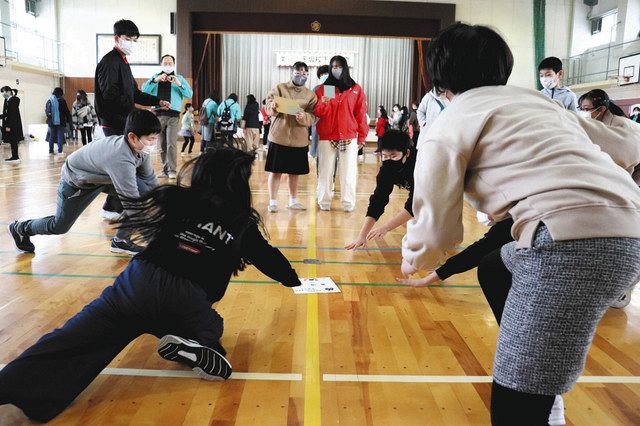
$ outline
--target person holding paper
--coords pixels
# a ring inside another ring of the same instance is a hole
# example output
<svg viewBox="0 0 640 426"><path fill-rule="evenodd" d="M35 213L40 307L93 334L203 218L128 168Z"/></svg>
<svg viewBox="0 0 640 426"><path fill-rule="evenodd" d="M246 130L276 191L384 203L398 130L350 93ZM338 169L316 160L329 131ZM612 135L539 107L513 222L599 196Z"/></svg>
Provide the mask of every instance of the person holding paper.
<svg viewBox="0 0 640 426"><path fill-rule="evenodd" d="M321 101L315 106L315 113L320 119L316 127L320 138L318 146L319 164L318 191L318 203L321 210L329 211L333 195L331 188L336 159L336 152L340 152L339 170L342 207L345 212L350 212L354 210L356 201L357 161L358 151L365 143L369 128L366 116L367 112L367 102L363 89L350 77L348 64L345 58L341 56L335 56L330 60L331 73L325 84L316 89L316 94ZM326 96L333 94L333 98Z"/></svg>
<svg viewBox="0 0 640 426"><path fill-rule="evenodd" d="M298 177L309 173L308 155L309 139L309 128L315 121L314 109L317 103L317 96L305 86L308 78L308 66L302 62L296 62L291 68L291 78L289 82L279 84L270 91L266 99L266 110L272 118L269 135L270 145L266 161L265 170L269 172L268 185L270 199L268 211L273 213L278 211L277 195L283 173L288 175L290 201L287 208L297 210L305 210L305 205L297 201Z"/></svg>

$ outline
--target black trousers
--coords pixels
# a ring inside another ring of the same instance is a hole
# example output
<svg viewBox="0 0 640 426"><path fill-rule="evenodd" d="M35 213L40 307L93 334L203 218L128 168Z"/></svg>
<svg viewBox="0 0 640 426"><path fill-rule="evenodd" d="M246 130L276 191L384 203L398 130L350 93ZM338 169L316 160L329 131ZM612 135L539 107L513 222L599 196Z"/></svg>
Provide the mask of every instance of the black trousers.
<svg viewBox="0 0 640 426"><path fill-rule="evenodd" d="M509 389L493 381L491 404L491 416L493 425L547 425L550 412L556 396L530 394ZM484 257L477 269L477 276L483 292L494 314L496 321L500 324L504 308L512 283L512 276L510 272L505 266L500 255L500 248Z"/></svg>
<svg viewBox="0 0 640 426"><path fill-rule="evenodd" d="M108 195L103 205L102 209L106 211L120 213L124 211L123 205L118 197L114 195ZM103 127L103 131L105 136L110 136L123 135L123 130L115 130L111 128L107 127Z"/></svg>
<svg viewBox="0 0 640 426"><path fill-rule="evenodd" d="M13 141L13 140L8 143L10 143L11 151L11 159L19 159L18 148L19 142L17 141Z"/></svg>
<svg viewBox="0 0 640 426"><path fill-rule="evenodd" d="M92 142L92 130L94 130L90 127L81 127L78 129L81 135L82 143L84 145L85 145Z"/></svg>
<svg viewBox="0 0 640 426"><path fill-rule="evenodd" d="M125 346L140 335L147 333L160 337L169 334L195 340L224 354L224 349L218 344L223 332L223 319L211 306L203 289L184 279L176 277L145 261L133 260L112 285L104 290L101 296L86 306L60 328L42 337L31 347L0 371L0 404L12 404L20 408L29 418L40 421L49 421L62 412L97 376Z"/></svg>
<svg viewBox="0 0 640 426"><path fill-rule="evenodd" d="M195 140L195 137L191 136L192 137L186 136L184 136L184 141L183 146L181 152L184 152L187 146L189 146L188 154L189 153L193 152L192 151Z"/></svg>

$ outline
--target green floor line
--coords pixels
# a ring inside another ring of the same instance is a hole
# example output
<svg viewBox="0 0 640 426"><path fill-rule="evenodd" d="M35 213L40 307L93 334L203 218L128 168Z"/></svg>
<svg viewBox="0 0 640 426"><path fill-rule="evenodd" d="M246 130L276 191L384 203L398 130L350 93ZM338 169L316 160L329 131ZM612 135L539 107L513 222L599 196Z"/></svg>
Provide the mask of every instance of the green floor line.
<svg viewBox="0 0 640 426"><path fill-rule="evenodd" d="M0 272L0 275L15 276L51 277L64 278L81 278L104 279L114 279L118 276L102 275L68 274L42 273L20 272ZM409 287L400 283L346 283L338 282L336 283L342 286L361 286L384 287ZM271 285L280 284L276 281L256 280L231 280L230 283L235 284L248 284ZM477 285L449 284L444 285L437 285L429 286L432 288L481 288Z"/></svg>

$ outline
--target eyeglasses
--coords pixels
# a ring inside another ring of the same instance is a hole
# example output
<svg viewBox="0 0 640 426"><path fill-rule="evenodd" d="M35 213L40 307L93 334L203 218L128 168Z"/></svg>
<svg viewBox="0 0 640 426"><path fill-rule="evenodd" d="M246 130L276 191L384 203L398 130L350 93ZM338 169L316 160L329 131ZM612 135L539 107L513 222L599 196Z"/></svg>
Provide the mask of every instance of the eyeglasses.
<svg viewBox="0 0 640 426"><path fill-rule="evenodd" d="M590 112L598 108L595 107L589 108L587 108L579 107L578 109L582 111Z"/></svg>

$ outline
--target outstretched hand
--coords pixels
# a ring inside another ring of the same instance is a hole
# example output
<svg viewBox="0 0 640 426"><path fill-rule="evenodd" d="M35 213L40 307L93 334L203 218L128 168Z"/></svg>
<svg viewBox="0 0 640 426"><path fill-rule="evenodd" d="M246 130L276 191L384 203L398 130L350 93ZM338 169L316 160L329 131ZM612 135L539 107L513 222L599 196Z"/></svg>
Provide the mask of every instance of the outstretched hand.
<svg viewBox="0 0 640 426"><path fill-rule="evenodd" d="M396 281L403 284L414 287L426 287L432 284L438 283L442 281L435 271L433 271L425 277L416 279L406 278L396 278Z"/></svg>
<svg viewBox="0 0 640 426"><path fill-rule="evenodd" d="M358 239L350 244L346 245L344 249L351 250L359 248L366 247L367 241L367 239L363 237L358 237Z"/></svg>

